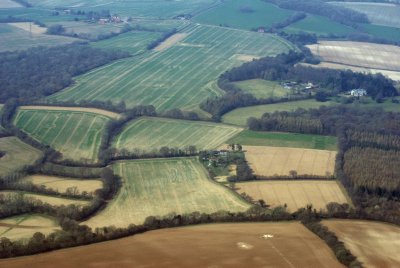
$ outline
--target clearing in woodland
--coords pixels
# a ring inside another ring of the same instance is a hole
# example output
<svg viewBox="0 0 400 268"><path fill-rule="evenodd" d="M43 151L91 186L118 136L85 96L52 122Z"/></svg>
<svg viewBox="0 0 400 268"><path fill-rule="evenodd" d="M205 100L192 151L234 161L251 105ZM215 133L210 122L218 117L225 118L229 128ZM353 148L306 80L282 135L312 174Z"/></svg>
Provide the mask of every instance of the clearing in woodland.
<svg viewBox="0 0 400 268"><path fill-rule="evenodd" d="M266 80L262 79L253 79L249 80L246 80L238 82L233 83L243 91L251 94L257 98L272 98L276 99L288 96L291 92L280 85L279 82Z"/></svg>
<svg viewBox="0 0 400 268"><path fill-rule="evenodd" d="M334 173L335 160L337 152L335 151L309 149L297 148L258 146L242 146L245 153L246 159L257 176L262 177L271 177L280 176L296 178L298 176L303 177L307 176L326 177L331 177Z"/></svg>
<svg viewBox="0 0 400 268"><path fill-rule="evenodd" d="M23 178L21 182L29 182L35 185L43 187L47 189L52 189L61 193L65 193L65 192L73 190L77 194L82 194L82 192L86 192L90 195L95 191L102 188L103 184L101 180L91 179L80 179L63 177L42 175L31 175Z"/></svg>
<svg viewBox="0 0 400 268"><path fill-rule="evenodd" d="M214 26L206 26L191 24L180 32L187 36L168 49L158 52L153 51L139 56L115 62L78 77L74 85L49 97L48 100L68 101L93 100L119 102L124 101L128 108L138 105L154 105L159 112L175 108L181 108L185 110L200 110L198 105L208 97L219 96L224 93L212 84L222 72L242 63L235 55L240 54L259 56L271 56L291 50L293 46L277 36Z"/></svg>
<svg viewBox="0 0 400 268"><path fill-rule="evenodd" d="M184 149L185 147L193 145L199 150L210 149L214 149L244 129L239 127L208 122L192 121L170 119L158 118L141 118L127 124L123 131L115 139L113 146L119 150L124 149L131 151L148 152L153 150L157 150L164 146Z"/></svg>
<svg viewBox="0 0 400 268"><path fill-rule="evenodd" d="M6 152L4 156L0 157L0 177L8 175L15 171L20 169L27 165L31 165L42 156L42 152L35 148L21 141L15 137L5 137L0 139L0 152Z"/></svg>
<svg viewBox="0 0 400 268"><path fill-rule="evenodd" d="M328 246L319 238L298 222L281 222L277 223L232 223L199 225L180 228L171 228L152 231L142 234L116 240L68 249L60 250L33 256L0 260L0 265L8 268L27 267L36 267L47 268L54 267L55 262L60 267L98 266L105 267L201 267L306 267L337 268L344 267L338 261ZM264 238L265 234L273 237Z"/></svg>
<svg viewBox="0 0 400 268"><path fill-rule="evenodd" d="M130 224L142 224L148 216L164 216L171 213L178 214L196 212L212 213L222 210L235 212L244 211L248 209L250 205L228 189L210 180L206 171L200 162L194 158L176 158L172 159L137 160L133 161L119 161L112 165L115 173L122 177L123 181L123 185L117 196L108 205L105 209L84 223L93 228L114 225L117 227L126 227Z"/></svg>
<svg viewBox="0 0 400 268"><path fill-rule="evenodd" d="M60 229L56 222L56 220L48 216L44 216L37 214L26 214L12 217L4 218L0 220L0 237L6 237L11 240L30 239L37 231L45 235L49 234Z"/></svg>
<svg viewBox="0 0 400 268"><path fill-rule="evenodd" d="M25 197L28 198L32 198L33 200L37 200L43 202L43 203L47 203L54 206L66 206L74 204L74 205L81 206L85 206L89 204L89 201L83 200L57 197L46 195L32 193L15 191L0 191L0 194L7 195L17 195L21 194Z"/></svg>
<svg viewBox="0 0 400 268"><path fill-rule="evenodd" d="M17 114L14 120L15 125L30 136L43 143L49 145L62 154L63 159L70 159L78 161L96 162L98 158L98 153L103 131L107 122L109 121L109 117L92 112L86 112L62 109L58 110L26 109L20 109Z"/></svg>
<svg viewBox="0 0 400 268"><path fill-rule="evenodd" d="M350 250L358 259L362 263L364 267L372 267L376 268L387 267L400 267L400 228L397 226L385 223L379 222L355 220L325 220L321 223L329 228L329 230L334 232L340 241L344 242L346 248Z"/></svg>
<svg viewBox="0 0 400 268"><path fill-rule="evenodd" d="M239 193L245 193L251 197L255 201L262 199L266 202L267 205L274 207L287 205L287 209L291 212L297 211L299 208L303 208L310 204L317 210L321 209L326 210L326 205L331 202L336 202L340 204L347 203L351 204L350 200L342 187L337 181L315 180L304 180L302 181L284 180L278 181L258 181L238 183L235 184L236 191Z"/></svg>

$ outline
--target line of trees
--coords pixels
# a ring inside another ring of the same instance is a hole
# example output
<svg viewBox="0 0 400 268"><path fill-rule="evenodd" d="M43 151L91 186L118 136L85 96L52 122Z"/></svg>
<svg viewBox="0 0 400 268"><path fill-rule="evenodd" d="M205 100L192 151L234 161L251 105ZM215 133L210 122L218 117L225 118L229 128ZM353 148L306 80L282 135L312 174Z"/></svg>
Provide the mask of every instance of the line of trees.
<svg viewBox="0 0 400 268"><path fill-rule="evenodd" d="M153 49L170 37L176 33L177 33L177 29L175 28L170 31L167 32L162 36L156 40L147 45L147 49L149 50Z"/></svg>

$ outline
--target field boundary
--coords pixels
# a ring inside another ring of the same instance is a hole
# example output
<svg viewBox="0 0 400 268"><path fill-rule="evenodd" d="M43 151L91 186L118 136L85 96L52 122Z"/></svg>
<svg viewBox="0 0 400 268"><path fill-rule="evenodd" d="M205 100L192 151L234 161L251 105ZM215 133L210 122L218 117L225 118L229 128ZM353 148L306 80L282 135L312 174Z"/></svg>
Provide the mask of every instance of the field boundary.
<svg viewBox="0 0 400 268"><path fill-rule="evenodd" d="M96 108L82 107L54 106L49 106L39 105L37 106L31 105L27 106L20 106L19 109L22 110L36 110L57 111L61 111L80 112L89 113L106 116L107 117L112 119L116 119L116 120L121 118L121 114L114 112L102 109Z"/></svg>

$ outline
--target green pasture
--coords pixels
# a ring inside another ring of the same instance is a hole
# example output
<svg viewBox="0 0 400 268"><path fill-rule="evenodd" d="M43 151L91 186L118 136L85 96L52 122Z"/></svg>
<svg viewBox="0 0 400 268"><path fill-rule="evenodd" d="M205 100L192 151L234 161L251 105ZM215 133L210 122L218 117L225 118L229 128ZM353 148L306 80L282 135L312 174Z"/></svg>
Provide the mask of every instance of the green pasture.
<svg viewBox="0 0 400 268"><path fill-rule="evenodd" d="M287 97L290 92L290 91L282 87L279 83L279 82L260 79L253 79L251 80L247 80L233 83L243 91L251 94L257 98L278 98Z"/></svg>
<svg viewBox="0 0 400 268"><path fill-rule="evenodd" d="M362 29L367 33L376 37L398 42L400 41L400 28L385 26L369 24L360 24L361 29Z"/></svg>
<svg viewBox="0 0 400 268"><path fill-rule="evenodd" d="M117 196L108 205L105 209L84 223L92 227L108 226L113 225L117 227L126 227L130 224L142 224L148 216L165 216L173 213L178 214L195 212L206 213L211 213L223 210L235 212L244 211L250 207L249 205L228 189L210 180L206 171L197 159L193 158L173 158L169 159L138 160L132 161L119 161L113 164L113 171L123 179L123 185Z"/></svg>
<svg viewBox="0 0 400 268"><path fill-rule="evenodd" d="M115 138L112 146L120 150L125 149L131 151L138 150L148 152L153 150L157 150L164 146L170 147L183 148L193 145L198 149L215 149L226 141L240 132L243 128L233 126L208 122L201 122L180 120L157 118L140 118L140 119L132 121L126 125L122 132Z"/></svg>
<svg viewBox="0 0 400 268"><path fill-rule="evenodd" d="M62 12L57 15L55 15L53 7L51 8L39 8L33 7L31 8L20 8L4 9L0 9L0 19L4 19L10 16L21 19L26 19L35 21L39 21L46 24L46 23L66 21L70 20L71 22L75 18L84 18L84 16L71 15L62 13Z"/></svg>

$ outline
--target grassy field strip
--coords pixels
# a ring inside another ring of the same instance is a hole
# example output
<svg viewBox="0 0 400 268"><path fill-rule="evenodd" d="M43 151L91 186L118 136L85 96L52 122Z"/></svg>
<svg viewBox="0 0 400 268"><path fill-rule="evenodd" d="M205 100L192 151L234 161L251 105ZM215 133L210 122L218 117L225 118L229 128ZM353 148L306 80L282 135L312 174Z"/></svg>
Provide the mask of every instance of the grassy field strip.
<svg viewBox="0 0 400 268"><path fill-rule="evenodd" d="M113 164L114 171L123 178L123 186L117 197L100 213L84 223L92 227L96 227L112 225L119 227L127 226L131 223L138 224L142 224L147 216L162 216L173 212L178 213L188 213L196 211L209 213L221 210L238 211L243 211L250 207L249 205L227 189L217 184L209 179L206 172L201 164L194 158L177 158L173 159L163 159L128 161L119 161Z"/></svg>
<svg viewBox="0 0 400 268"><path fill-rule="evenodd" d="M46 235L60 229L55 220L47 216L43 216L38 214L26 214L22 215L6 218L0 220L0 237L6 237L11 240L27 239L31 238L34 233L40 232Z"/></svg>
<svg viewBox="0 0 400 268"><path fill-rule="evenodd" d="M212 26L193 25L182 32L186 37L168 49L161 52L151 52L147 58L125 60L108 68L103 68L90 74L81 76L77 80L76 85L50 97L50 99L71 100L78 101L84 99L109 100L116 102L124 100L128 106L140 104L152 104L160 111L173 108L194 109L203 100L209 96L215 95L214 91L208 89L208 84L224 71L240 63L239 59L232 59L233 55L240 54L260 56L274 55L288 50L284 41L274 36ZM196 46L187 46L191 44Z"/></svg>
<svg viewBox="0 0 400 268"><path fill-rule="evenodd" d="M21 141L15 137L7 137L3 138L0 138L0 150L6 152L5 156L0 158L0 176L4 176L9 175L13 172L18 170L27 165L31 165L42 156L42 152L31 146Z"/></svg>
<svg viewBox="0 0 400 268"><path fill-rule="evenodd" d="M252 80L247 80L233 83L237 86L242 90L247 93L249 93L253 95L257 98L278 98L287 97L287 95L291 93L291 91L284 88L277 82L276 81L272 81L260 79L250 79Z"/></svg>
<svg viewBox="0 0 400 268"><path fill-rule="evenodd" d="M322 58L322 61L347 65L351 66L394 71L400 71L399 54L400 56L400 48L396 46L390 45L376 44L359 42L341 41L320 41L319 44L309 45L306 47L310 48L311 52L317 56Z"/></svg>
<svg viewBox="0 0 400 268"><path fill-rule="evenodd" d="M292 170L296 171L298 176L305 175L322 176L322 177L334 175L334 168L336 155L336 151L321 150L297 148L258 146L243 146L243 150L245 151L246 158L256 175L268 177L279 176L289 176Z"/></svg>
<svg viewBox="0 0 400 268"><path fill-rule="evenodd" d="M317 236L312 233L300 223L293 222L233 223L206 224L176 228L170 228L152 231L141 234L120 239L78 247L55 251L45 254L0 260L0 265L9 268L25 267L35 263L44 268L51 268L56 262L59 267L79 267L83 263L87 266L96 266L113 267L117 262L122 267L271 267L307 267L336 268L343 267L337 260L330 248ZM274 237L267 239L261 238L268 233Z"/></svg>
<svg viewBox="0 0 400 268"><path fill-rule="evenodd" d="M118 149L126 149L131 150L138 149L146 151L150 151L154 149L158 149L164 146L182 148L193 145L198 149L214 149L216 148L243 130L242 128L238 127L208 122L201 122L180 120L159 118L142 118L130 122L116 138L112 144Z"/></svg>
<svg viewBox="0 0 400 268"><path fill-rule="evenodd" d="M84 192L93 193L94 191L103 187L102 181L98 179L83 179L85 180L80 179L63 177L54 176L40 175L31 175L23 178L22 182L30 182L36 185L43 186L49 189L50 188L57 191L61 193L66 193L67 189L75 186L80 193Z"/></svg>
<svg viewBox="0 0 400 268"><path fill-rule="evenodd" d="M388 224L381 222L354 220L325 220L321 222L330 230L334 232L339 239L339 240L343 241L347 249L351 251L365 267L400 267L400 256L398 253L400 249L400 228L395 225Z"/></svg>
<svg viewBox="0 0 400 268"><path fill-rule="evenodd" d="M84 200L72 199L56 197L52 196L29 193L14 191L0 191L0 194L11 195L16 195L21 193L26 197L35 199L41 201L41 202L56 206L62 206L62 205L66 206L74 204L75 205L80 206L84 206L89 204L89 201Z"/></svg>
<svg viewBox="0 0 400 268"><path fill-rule="evenodd" d="M20 106L19 109L22 110L36 110L57 111L74 111L79 112L92 113L105 116L110 118L113 119L119 119L121 115L117 113L114 112L101 109L94 108L76 107L72 107L52 106Z"/></svg>
<svg viewBox="0 0 400 268"><path fill-rule="evenodd" d="M83 159L94 162L96 161L103 130L110 117L103 115L102 110L86 112L85 109L61 110L44 110L43 108L37 109L28 108L20 109L17 114L14 120L15 125L28 134L39 141L49 145L62 153L64 159L71 159L78 160ZM116 117L118 114L103 112Z"/></svg>
<svg viewBox="0 0 400 268"><path fill-rule="evenodd" d="M289 211L293 212L310 204L317 210L321 209L326 210L326 205L331 202L336 202L340 204L346 203L351 204L351 202L343 188L337 181L311 180L298 181L294 180L284 180L280 181L258 181L238 183L235 184L236 190L240 193L245 193L252 197L256 201L262 199L269 205L272 207L283 206L286 204Z"/></svg>

